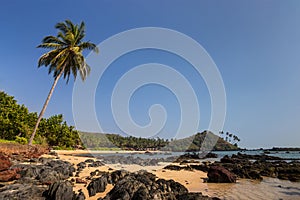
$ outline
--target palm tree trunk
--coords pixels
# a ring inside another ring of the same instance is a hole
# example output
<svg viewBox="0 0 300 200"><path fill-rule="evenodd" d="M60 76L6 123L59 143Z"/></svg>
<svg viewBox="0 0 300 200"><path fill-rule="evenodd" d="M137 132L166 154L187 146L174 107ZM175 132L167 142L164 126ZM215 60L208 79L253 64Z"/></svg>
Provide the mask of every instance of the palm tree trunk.
<svg viewBox="0 0 300 200"><path fill-rule="evenodd" d="M48 105L49 102L55 88L58 82L58 81L63 73L64 70L62 69L61 71L55 79L51 88L48 95L46 100L40 113L37 120L36 124L34 128L34 130L29 140L28 145L32 145L33 140L35 136L37 130L40 122Z"/></svg>

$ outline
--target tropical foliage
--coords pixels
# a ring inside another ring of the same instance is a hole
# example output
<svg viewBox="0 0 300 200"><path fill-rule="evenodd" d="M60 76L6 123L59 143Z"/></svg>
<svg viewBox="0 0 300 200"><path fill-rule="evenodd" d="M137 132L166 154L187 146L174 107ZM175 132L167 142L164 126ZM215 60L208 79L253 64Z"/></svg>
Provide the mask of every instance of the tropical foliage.
<svg viewBox="0 0 300 200"><path fill-rule="evenodd" d="M12 95L11 96L0 90L0 138L7 140L14 140L19 143L23 144L27 142L34 127L35 123L37 119L37 114L29 112L27 108L23 105L19 105ZM74 127L68 125L63 119L63 115L55 115L47 119L45 118L42 119L34 142L36 143L54 146L58 146L66 148L75 147L81 144L79 139L78 132L74 130Z"/></svg>
<svg viewBox="0 0 300 200"><path fill-rule="evenodd" d="M126 150L153 150L176 151L190 151L209 150L234 150L238 149L238 147L227 142L223 139L208 131L203 131L205 132L195 134L195 135L182 139L173 140L169 141L168 139L156 138L138 138L130 136L128 137L124 137L120 135L114 134L89 133L85 132L80 132L80 137L82 141L86 148L92 149L111 148L118 148Z"/></svg>
<svg viewBox="0 0 300 200"><path fill-rule="evenodd" d="M232 133L228 132L224 133L226 132L223 131L218 132L220 133L220 135L225 141L230 143L236 146L238 146L238 142L240 142L240 138L236 135Z"/></svg>

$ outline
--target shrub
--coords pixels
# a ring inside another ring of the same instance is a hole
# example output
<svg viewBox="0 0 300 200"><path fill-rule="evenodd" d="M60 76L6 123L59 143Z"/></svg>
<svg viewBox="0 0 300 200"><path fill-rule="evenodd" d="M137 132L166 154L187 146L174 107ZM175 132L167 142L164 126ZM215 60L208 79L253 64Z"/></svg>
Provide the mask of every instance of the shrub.
<svg viewBox="0 0 300 200"><path fill-rule="evenodd" d="M15 141L20 144L27 144L28 142L28 140L26 138L22 137L16 136Z"/></svg>

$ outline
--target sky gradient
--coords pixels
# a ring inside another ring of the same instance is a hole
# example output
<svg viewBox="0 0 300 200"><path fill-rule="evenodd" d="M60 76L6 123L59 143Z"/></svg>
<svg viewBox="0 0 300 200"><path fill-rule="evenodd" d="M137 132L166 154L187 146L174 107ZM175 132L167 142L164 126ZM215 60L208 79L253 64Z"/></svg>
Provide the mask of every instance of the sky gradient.
<svg viewBox="0 0 300 200"><path fill-rule="evenodd" d="M143 27L160 27L172 29L184 33L195 40L204 47L216 64L221 74L225 87L227 99L227 111L224 129L237 135L241 138L240 146L250 148L281 146L300 146L300 22L300 2L296 0L280 1L275 0L227 1L179 1L175 0L161 1L110 1L106 0L85 2L79 1L20 1L13 0L1 2L0 13L1 39L0 56L1 65L0 82L0 89L15 97L19 103L24 104L33 112L39 112L53 82L53 78L47 74L47 69L43 67L38 69L37 64L38 59L46 50L35 48L46 35L56 35L55 24L69 18L76 23L83 21L86 23L86 39L98 44L104 40L118 33L129 29ZM120 133L112 119L109 100L113 86L122 74L138 64L155 62L169 65L181 72L191 83L196 92L201 112L199 131L207 129L210 117L210 101L208 92L203 79L196 76L191 66L183 60L169 53L156 50L144 50L130 53L121 57L113 63L99 83L96 95L96 109L98 118L108 132ZM130 109L133 119L140 124L147 124L149 120L147 113L150 105L157 103L164 105L168 113L168 117L164 131L161 135L166 137L177 128L180 120L180 112L176 99L172 93L165 88L155 85L149 85L142 88L135 93L130 104ZM45 116L62 113L69 124L74 124L72 113L72 102L73 80L67 86L64 80L60 80L48 107ZM89 127L87 122L86 131L94 131L94 127Z"/></svg>

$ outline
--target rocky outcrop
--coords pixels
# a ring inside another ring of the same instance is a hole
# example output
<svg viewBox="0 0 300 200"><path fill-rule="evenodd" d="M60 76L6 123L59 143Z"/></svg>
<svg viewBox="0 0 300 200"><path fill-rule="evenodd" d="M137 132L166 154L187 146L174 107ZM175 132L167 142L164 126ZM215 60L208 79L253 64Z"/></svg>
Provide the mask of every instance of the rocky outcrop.
<svg viewBox="0 0 300 200"><path fill-rule="evenodd" d="M96 195L96 193L99 193L104 192L108 183L108 176L109 175L105 174L100 177L92 180L87 187L88 192L90 197Z"/></svg>
<svg viewBox="0 0 300 200"><path fill-rule="evenodd" d="M203 195L201 194L203 193L184 193L186 194L179 195L177 196L177 200L220 200L219 198L215 197L210 197Z"/></svg>
<svg viewBox="0 0 300 200"><path fill-rule="evenodd" d="M75 171L75 168L69 162L58 160L45 159L41 159L41 164L37 165L30 165L22 164L13 166L13 168L19 168L21 169L20 174L21 178L17 181L20 183L28 183L29 181L34 182L39 182L39 184L44 184L49 185L52 183L62 180L64 180L72 176Z"/></svg>
<svg viewBox="0 0 300 200"><path fill-rule="evenodd" d="M296 182L300 182L300 162L298 161L287 162L279 158L271 156L265 155L248 155L239 153L236 155L232 155L231 157L225 156L218 162L213 163L212 165L217 166L222 166L224 167L241 178L246 178L251 179L262 180L264 176L281 179L288 180Z"/></svg>
<svg viewBox="0 0 300 200"><path fill-rule="evenodd" d="M114 199L123 200L129 200L136 199L151 200L155 199L164 200L172 200L181 199L179 200L187 199L194 200L192 199L199 200L205 199L209 200L214 198L204 196L200 193L188 193L188 190L184 186L179 183L172 180L157 179L157 178L154 174L144 171L140 171L135 173L131 173L123 171L119 171L114 175L118 174L120 176L116 176L118 180L115 184L114 188L103 198L99 198L99 200L116 200ZM121 177L124 175L123 179Z"/></svg>
<svg viewBox="0 0 300 200"><path fill-rule="evenodd" d="M7 185L3 187L0 188L0 200L31 200L29 199L36 200L45 200L45 197L43 197L43 192L48 188L47 186L26 184L13 184L11 185Z"/></svg>
<svg viewBox="0 0 300 200"><path fill-rule="evenodd" d="M207 173L208 178L208 182L213 183L235 183L236 181L236 175L235 175L223 167L221 166L212 166L208 171L208 175Z"/></svg>
<svg viewBox="0 0 300 200"><path fill-rule="evenodd" d="M71 183L72 182L66 181L64 182L58 182L52 183L47 191L45 191L44 195L46 198L46 200L74 200L72 199L77 196L75 194L73 191L73 187Z"/></svg>

